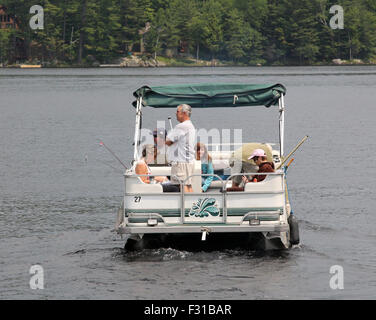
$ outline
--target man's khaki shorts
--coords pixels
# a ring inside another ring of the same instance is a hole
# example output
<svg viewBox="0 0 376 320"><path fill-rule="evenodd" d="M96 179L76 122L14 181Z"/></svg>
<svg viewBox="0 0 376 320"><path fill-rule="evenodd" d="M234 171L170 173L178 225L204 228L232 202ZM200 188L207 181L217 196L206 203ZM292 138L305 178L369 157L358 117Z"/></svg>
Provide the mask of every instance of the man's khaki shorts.
<svg viewBox="0 0 376 320"><path fill-rule="evenodd" d="M189 179L185 181L184 185L192 185L192 176L194 172L194 163L173 163L171 169L171 182L179 184L178 183L182 182L189 177L191 177ZM180 181L176 179L176 177L181 180Z"/></svg>

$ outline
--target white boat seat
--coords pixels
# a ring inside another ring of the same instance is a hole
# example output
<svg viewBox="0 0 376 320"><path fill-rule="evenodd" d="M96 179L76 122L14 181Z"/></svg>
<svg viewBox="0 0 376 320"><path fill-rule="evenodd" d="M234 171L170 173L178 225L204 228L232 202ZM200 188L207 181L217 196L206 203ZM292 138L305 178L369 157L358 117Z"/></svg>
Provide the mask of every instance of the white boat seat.
<svg viewBox="0 0 376 320"><path fill-rule="evenodd" d="M245 183L244 191L247 192L257 191L276 192L283 192L283 179L281 175L267 175L265 179L263 181L259 182L250 182L246 184Z"/></svg>
<svg viewBox="0 0 376 320"><path fill-rule="evenodd" d="M149 166L150 170L151 170L151 174L157 176L170 176L171 174L171 167L169 166Z"/></svg>
<svg viewBox="0 0 376 320"><path fill-rule="evenodd" d="M221 189L223 184L222 185L222 181L216 180L217 181L212 181L208 189Z"/></svg>
<svg viewBox="0 0 376 320"><path fill-rule="evenodd" d="M126 181L126 192L131 193L135 193L139 194L144 193L163 193L163 189L161 184L152 184L144 183L141 179L140 177L133 177L131 178L127 178Z"/></svg>

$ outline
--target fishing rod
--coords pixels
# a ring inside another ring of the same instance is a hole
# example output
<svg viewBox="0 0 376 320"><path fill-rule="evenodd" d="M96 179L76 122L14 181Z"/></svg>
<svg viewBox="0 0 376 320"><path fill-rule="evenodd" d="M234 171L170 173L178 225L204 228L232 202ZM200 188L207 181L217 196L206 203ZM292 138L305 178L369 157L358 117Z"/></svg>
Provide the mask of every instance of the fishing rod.
<svg viewBox="0 0 376 320"><path fill-rule="evenodd" d="M128 169L124 164L116 155L110 148L108 148L101 140L99 144L104 147L117 159L126 170L128 170Z"/></svg>
<svg viewBox="0 0 376 320"><path fill-rule="evenodd" d="M277 170L281 168L284 164L297 149L306 141L309 136L307 134L297 145L288 155L277 168ZM291 163L290 161L289 166Z"/></svg>
<svg viewBox="0 0 376 320"><path fill-rule="evenodd" d="M294 160L294 158L291 158L287 165L285 167L286 172L287 170L290 165Z"/></svg>

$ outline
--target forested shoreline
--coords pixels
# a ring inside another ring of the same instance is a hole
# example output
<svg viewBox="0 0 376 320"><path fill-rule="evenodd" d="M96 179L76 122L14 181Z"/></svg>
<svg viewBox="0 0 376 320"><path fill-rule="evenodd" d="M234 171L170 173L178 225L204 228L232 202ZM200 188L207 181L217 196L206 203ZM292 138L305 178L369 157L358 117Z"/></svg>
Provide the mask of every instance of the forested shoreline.
<svg viewBox="0 0 376 320"><path fill-rule="evenodd" d="M151 60L162 62L167 66L171 60L185 61L187 65L207 61L220 61L227 65L315 65L332 63L333 59L371 63L376 63L376 0L337 1L323 0L159 0L41 0L37 3L33 0L0 0L0 4L6 7L7 14L15 18L17 22L17 28L0 28L0 63L5 66L23 62L48 66L96 66L102 64L120 63L118 59L135 56L144 61ZM29 12L31 7L36 4L44 8L44 30L33 30L29 25L30 18L34 15ZM333 16L329 9L334 5L341 5L344 11L344 29L333 29L329 23Z"/></svg>

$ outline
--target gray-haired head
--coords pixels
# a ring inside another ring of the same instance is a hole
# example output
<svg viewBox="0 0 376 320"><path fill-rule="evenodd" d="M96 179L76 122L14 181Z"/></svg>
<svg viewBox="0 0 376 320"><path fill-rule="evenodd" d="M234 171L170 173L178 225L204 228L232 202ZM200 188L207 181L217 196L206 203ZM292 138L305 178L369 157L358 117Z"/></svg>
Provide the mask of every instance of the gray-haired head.
<svg viewBox="0 0 376 320"><path fill-rule="evenodd" d="M186 104L182 104L178 106L177 109L181 108L181 112L187 114L190 118L192 111L191 109L192 109L190 105Z"/></svg>

